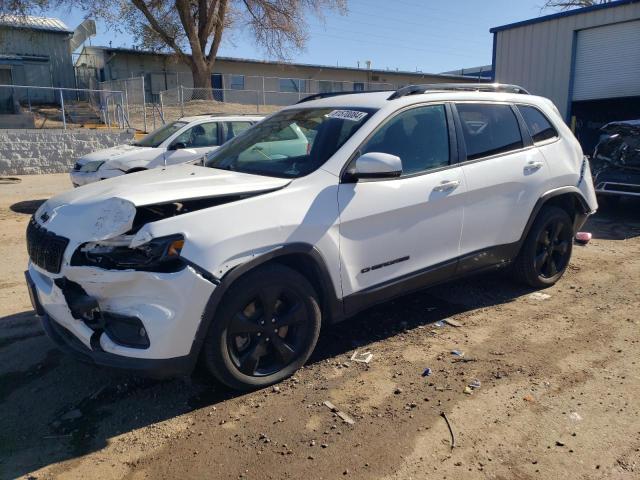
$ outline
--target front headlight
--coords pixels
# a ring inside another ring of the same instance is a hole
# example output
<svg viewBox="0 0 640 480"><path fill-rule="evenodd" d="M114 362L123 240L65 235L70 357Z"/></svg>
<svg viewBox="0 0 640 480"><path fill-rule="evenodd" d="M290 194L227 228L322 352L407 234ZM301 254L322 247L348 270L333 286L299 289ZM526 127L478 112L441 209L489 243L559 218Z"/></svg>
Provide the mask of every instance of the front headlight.
<svg viewBox="0 0 640 480"><path fill-rule="evenodd" d="M106 269L121 270L130 269L146 271L167 272L173 272L182 269L185 265L179 257L184 244L184 237L180 235L174 235L152 239L145 243L134 248L129 247L132 236L124 235L113 239L102 241L85 243L76 250L71 261L71 266L92 266Z"/></svg>
<svg viewBox="0 0 640 480"><path fill-rule="evenodd" d="M79 170L81 172L95 172L99 169L101 165L105 163L104 161L90 161L81 166Z"/></svg>

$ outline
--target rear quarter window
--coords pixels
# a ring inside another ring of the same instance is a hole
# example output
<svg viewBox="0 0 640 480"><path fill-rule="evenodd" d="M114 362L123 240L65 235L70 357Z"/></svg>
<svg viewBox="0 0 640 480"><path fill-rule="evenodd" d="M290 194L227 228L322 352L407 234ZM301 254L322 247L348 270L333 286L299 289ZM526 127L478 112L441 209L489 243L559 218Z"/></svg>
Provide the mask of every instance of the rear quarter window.
<svg viewBox="0 0 640 480"><path fill-rule="evenodd" d="M532 106L518 105L518 108L526 124L530 134L535 144L536 143L558 137L558 132L544 114L538 109Z"/></svg>
<svg viewBox="0 0 640 480"><path fill-rule="evenodd" d="M523 148L523 142L518 121L516 116L510 105L498 104L469 104L465 103L456 105L460 119L467 153L467 160L474 160Z"/></svg>

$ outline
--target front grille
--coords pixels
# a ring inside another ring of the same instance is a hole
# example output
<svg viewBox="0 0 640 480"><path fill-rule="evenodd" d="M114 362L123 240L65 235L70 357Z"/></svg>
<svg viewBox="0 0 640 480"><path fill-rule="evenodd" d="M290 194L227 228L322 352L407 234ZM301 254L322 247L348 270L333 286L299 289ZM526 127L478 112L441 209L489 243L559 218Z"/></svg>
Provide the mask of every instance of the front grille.
<svg viewBox="0 0 640 480"><path fill-rule="evenodd" d="M59 273L61 266L64 252L69 242L67 238L55 234L38 225L34 218L32 217L27 228L26 238L27 240L27 248L30 259L36 265L51 273Z"/></svg>

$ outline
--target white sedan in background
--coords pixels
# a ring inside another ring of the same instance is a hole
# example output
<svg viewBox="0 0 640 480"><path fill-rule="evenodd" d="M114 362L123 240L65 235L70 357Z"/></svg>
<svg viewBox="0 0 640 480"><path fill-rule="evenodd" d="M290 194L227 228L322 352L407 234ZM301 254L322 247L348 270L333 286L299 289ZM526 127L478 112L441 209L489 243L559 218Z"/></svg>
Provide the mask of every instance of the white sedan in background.
<svg viewBox="0 0 640 480"><path fill-rule="evenodd" d="M263 119L262 116L239 115L235 116L213 115L200 115L202 116L185 117L165 125L147 135L141 139L130 144L118 146L93 152L78 159L70 173L72 184L76 187L125 174L163 166L188 162L200 158Z"/></svg>

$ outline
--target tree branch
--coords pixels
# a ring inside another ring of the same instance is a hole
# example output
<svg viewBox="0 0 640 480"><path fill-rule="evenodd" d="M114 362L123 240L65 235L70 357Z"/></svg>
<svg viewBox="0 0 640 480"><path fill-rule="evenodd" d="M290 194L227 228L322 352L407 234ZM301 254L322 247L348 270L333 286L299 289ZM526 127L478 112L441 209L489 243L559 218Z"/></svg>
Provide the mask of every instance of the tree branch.
<svg viewBox="0 0 640 480"><path fill-rule="evenodd" d="M151 27L165 42L168 46L172 48L181 60L187 64L191 64L191 59L182 50L171 36L165 31L151 12L143 0L132 0L132 2L136 8L141 11L149 23Z"/></svg>

